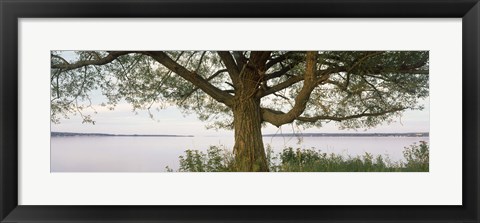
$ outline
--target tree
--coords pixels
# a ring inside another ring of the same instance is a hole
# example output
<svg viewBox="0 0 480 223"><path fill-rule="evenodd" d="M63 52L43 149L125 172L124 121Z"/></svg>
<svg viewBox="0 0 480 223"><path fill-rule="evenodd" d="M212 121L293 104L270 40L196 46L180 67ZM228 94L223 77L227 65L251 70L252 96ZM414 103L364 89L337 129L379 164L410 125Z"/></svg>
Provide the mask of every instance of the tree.
<svg viewBox="0 0 480 223"><path fill-rule="evenodd" d="M82 110L91 105L89 93L93 91L101 91L107 98L105 105L113 108L119 101L124 100L132 104L134 109L149 109L154 105L160 103L164 105L176 104L186 112L196 112L201 120L208 121L213 127L234 129L235 143L233 150L235 155L235 168L239 171L268 171L261 130L266 122L278 127L293 122L300 125L321 127L325 122L336 121L341 128L366 128L390 121L404 111L410 109L422 109L417 100L428 96L429 53L425 51L321 51L305 52L283 51L84 51L75 52L72 60L65 56L65 52L53 51L51 55L51 117L53 122L58 122L61 116L79 112L85 122L94 122L90 115L83 115Z"/></svg>

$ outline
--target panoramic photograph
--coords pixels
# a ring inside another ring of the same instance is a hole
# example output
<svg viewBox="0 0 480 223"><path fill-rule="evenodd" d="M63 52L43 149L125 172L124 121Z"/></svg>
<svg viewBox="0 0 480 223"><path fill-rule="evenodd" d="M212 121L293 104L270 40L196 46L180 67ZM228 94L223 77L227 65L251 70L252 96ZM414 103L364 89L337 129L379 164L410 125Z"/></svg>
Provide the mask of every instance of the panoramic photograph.
<svg viewBox="0 0 480 223"><path fill-rule="evenodd" d="M51 106L50 171L55 172L429 172L429 51L423 51L81 51L59 50L51 52L50 102Z"/></svg>

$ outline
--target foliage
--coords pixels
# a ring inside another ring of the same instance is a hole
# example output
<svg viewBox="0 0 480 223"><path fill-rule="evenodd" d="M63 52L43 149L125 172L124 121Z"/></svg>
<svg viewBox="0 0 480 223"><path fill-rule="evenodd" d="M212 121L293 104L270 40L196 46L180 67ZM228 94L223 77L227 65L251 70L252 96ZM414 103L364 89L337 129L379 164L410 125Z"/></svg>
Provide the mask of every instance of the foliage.
<svg viewBox="0 0 480 223"><path fill-rule="evenodd" d="M51 51L51 120L56 123L72 114L81 115L85 123L95 123L92 113L84 113L87 108L93 109L96 104L91 101L92 94L102 94L106 99L101 105L112 109L119 103L126 102L132 105L132 110L143 109L147 110L175 105L187 113L196 113L199 119L208 122L210 127L232 129L232 105L231 98L242 93L239 89L243 82L234 80L244 78L243 72L250 66L264 69L255 73L255 94L268 117L264 117L263 122L269 122L277 126L293 122L307 126L313 125L320 126L325 122L337 121L340 128L372 127L384 122L388 122L408 109L423 109L417 104L418 99L428 97L428 51L316 51L315 68L314 74L307 75L306 66L306 52L284 51L271 51L267 59L260 64L254 64L252 57L264 51L229 51L222 57L222 51L167 51L163 52L137 51ZM294 119L286 119L281 113L287 113ZM302 89L310 94L301 94ZM228 58L232 58L232 63L228 63Z"/></svg>
<svg viewBox="0 0 480 223"><path fill-rule="evenodd" d="M429 171L429 145L424 141L420 141L419 145L414 144L409 146L410 147L405 147L405 149L403 152L405 158L407 162L405 166L407 170L414 171Z"/></svg>
<svg viewBox="0 0 480 223"><path fill-rule="evenodd" d="M374 159L373 155L369 153L365 153L364 155L354 157L338 155L333 153L329 154L320 152L313 149L300 149L286 148L280 154L282 162L276 169L276 171L283 172L382 172L387 171L391 172L395 171L399 171L399 169L395 164L389 163L385 163L383 156L379 155Z"/></svg>
<svg viewBox="0 0 480 223"><path fill-rule="evenodd" d="M233 155L229 152L227 150L223 150L216 146L210 146L206 154L200 151L196 150L186 150L184 156L179 157L180 161L180 165L179 172L226 172L231 171L233 162ZM167 168L168 171L172 169Z"/></svg>
<svg viewBox="0 0 480 223"><path fill-rule="evenodd" d="M275 154L271 147L267 145L267 158L270 171L275 172L429 172L429 145L421 140L419 145L415 144L405 147L404 153L405 162L395 162L390 161L389 157L380 155L374 156L369 153L359 156L345 156L332 153L327 154L313 148L309 149L295 149L291 147L285 148L282 152ZM233 166L234 159L232 153L227 150L222 150L212 145L206 154L197 150L189 150L185 151L185 156L180 156L180 167L178 171L183 172L230 172L234 171Z"/></svg>

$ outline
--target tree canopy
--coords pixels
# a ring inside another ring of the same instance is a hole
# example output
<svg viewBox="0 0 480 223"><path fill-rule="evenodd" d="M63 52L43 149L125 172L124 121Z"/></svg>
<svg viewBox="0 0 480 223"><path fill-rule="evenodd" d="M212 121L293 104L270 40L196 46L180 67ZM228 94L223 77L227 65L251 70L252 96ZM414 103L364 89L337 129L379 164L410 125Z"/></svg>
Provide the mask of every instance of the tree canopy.
<svg viewBox="0 0 480 223"><path fill-rule="evenodd" d="M422 109L417 105L418 99L428 97L428 52L408 51L393 52L387 51L374 52L340 51L318 52L316 76L318 77L308 96L299 95L305 83L305 52L272 52L266 64L264 77L258 84L256 96L262 98L262 102L264 121L279 126L296 120L300 124L312 124L321 125L322 121L341 121L342 127L353 128L374 126L403 110L410 109ZM231 128L231 111L226 104L235 93L232 77L239 75L251 52L176 51L162 52L126 52L80 51L70 61L64 58L61 51L53 51L52 56L51 94L52 121L58 122L60 115L78 112L87 107L84 101L88 101L92 90L100 90L108 98L107 105L114 106L123 98L132 105L134 109L150 109L154 104L176 105L186 111L195 111L201 120L214 120L219 127ZM92 117L84 117L88 123ZM304 109L301 104L306 102Z"/></svg>

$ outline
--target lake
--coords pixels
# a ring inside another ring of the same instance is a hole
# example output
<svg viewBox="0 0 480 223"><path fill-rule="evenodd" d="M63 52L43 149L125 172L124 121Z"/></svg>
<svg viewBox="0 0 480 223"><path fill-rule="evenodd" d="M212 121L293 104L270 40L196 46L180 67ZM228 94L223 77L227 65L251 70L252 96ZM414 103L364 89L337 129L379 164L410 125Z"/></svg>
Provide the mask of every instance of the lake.
<svg viewBox="0 0 480 223"><path fill-rule="evenodd" d="M121 137L97 136L73 136L69 137L51 137L51 172L159 172L166 171L166 166L176 170L179 165L178 157L184 154L185 149L193 149L205 151L212 145L218 146L223 145L227 150L233 148L233 136L175 137L133 137L125 136ZM406 146L423 141L429 141L428 137L305 137L300 140L296 137L268 137L263 138L265 144L271 145L273 150L278 153L288 146L296 148L315 148L327 153L332 153L355 156L362 155L366 152L376 155L386 155L394 162L403 160L402 152Z"/></svg>

